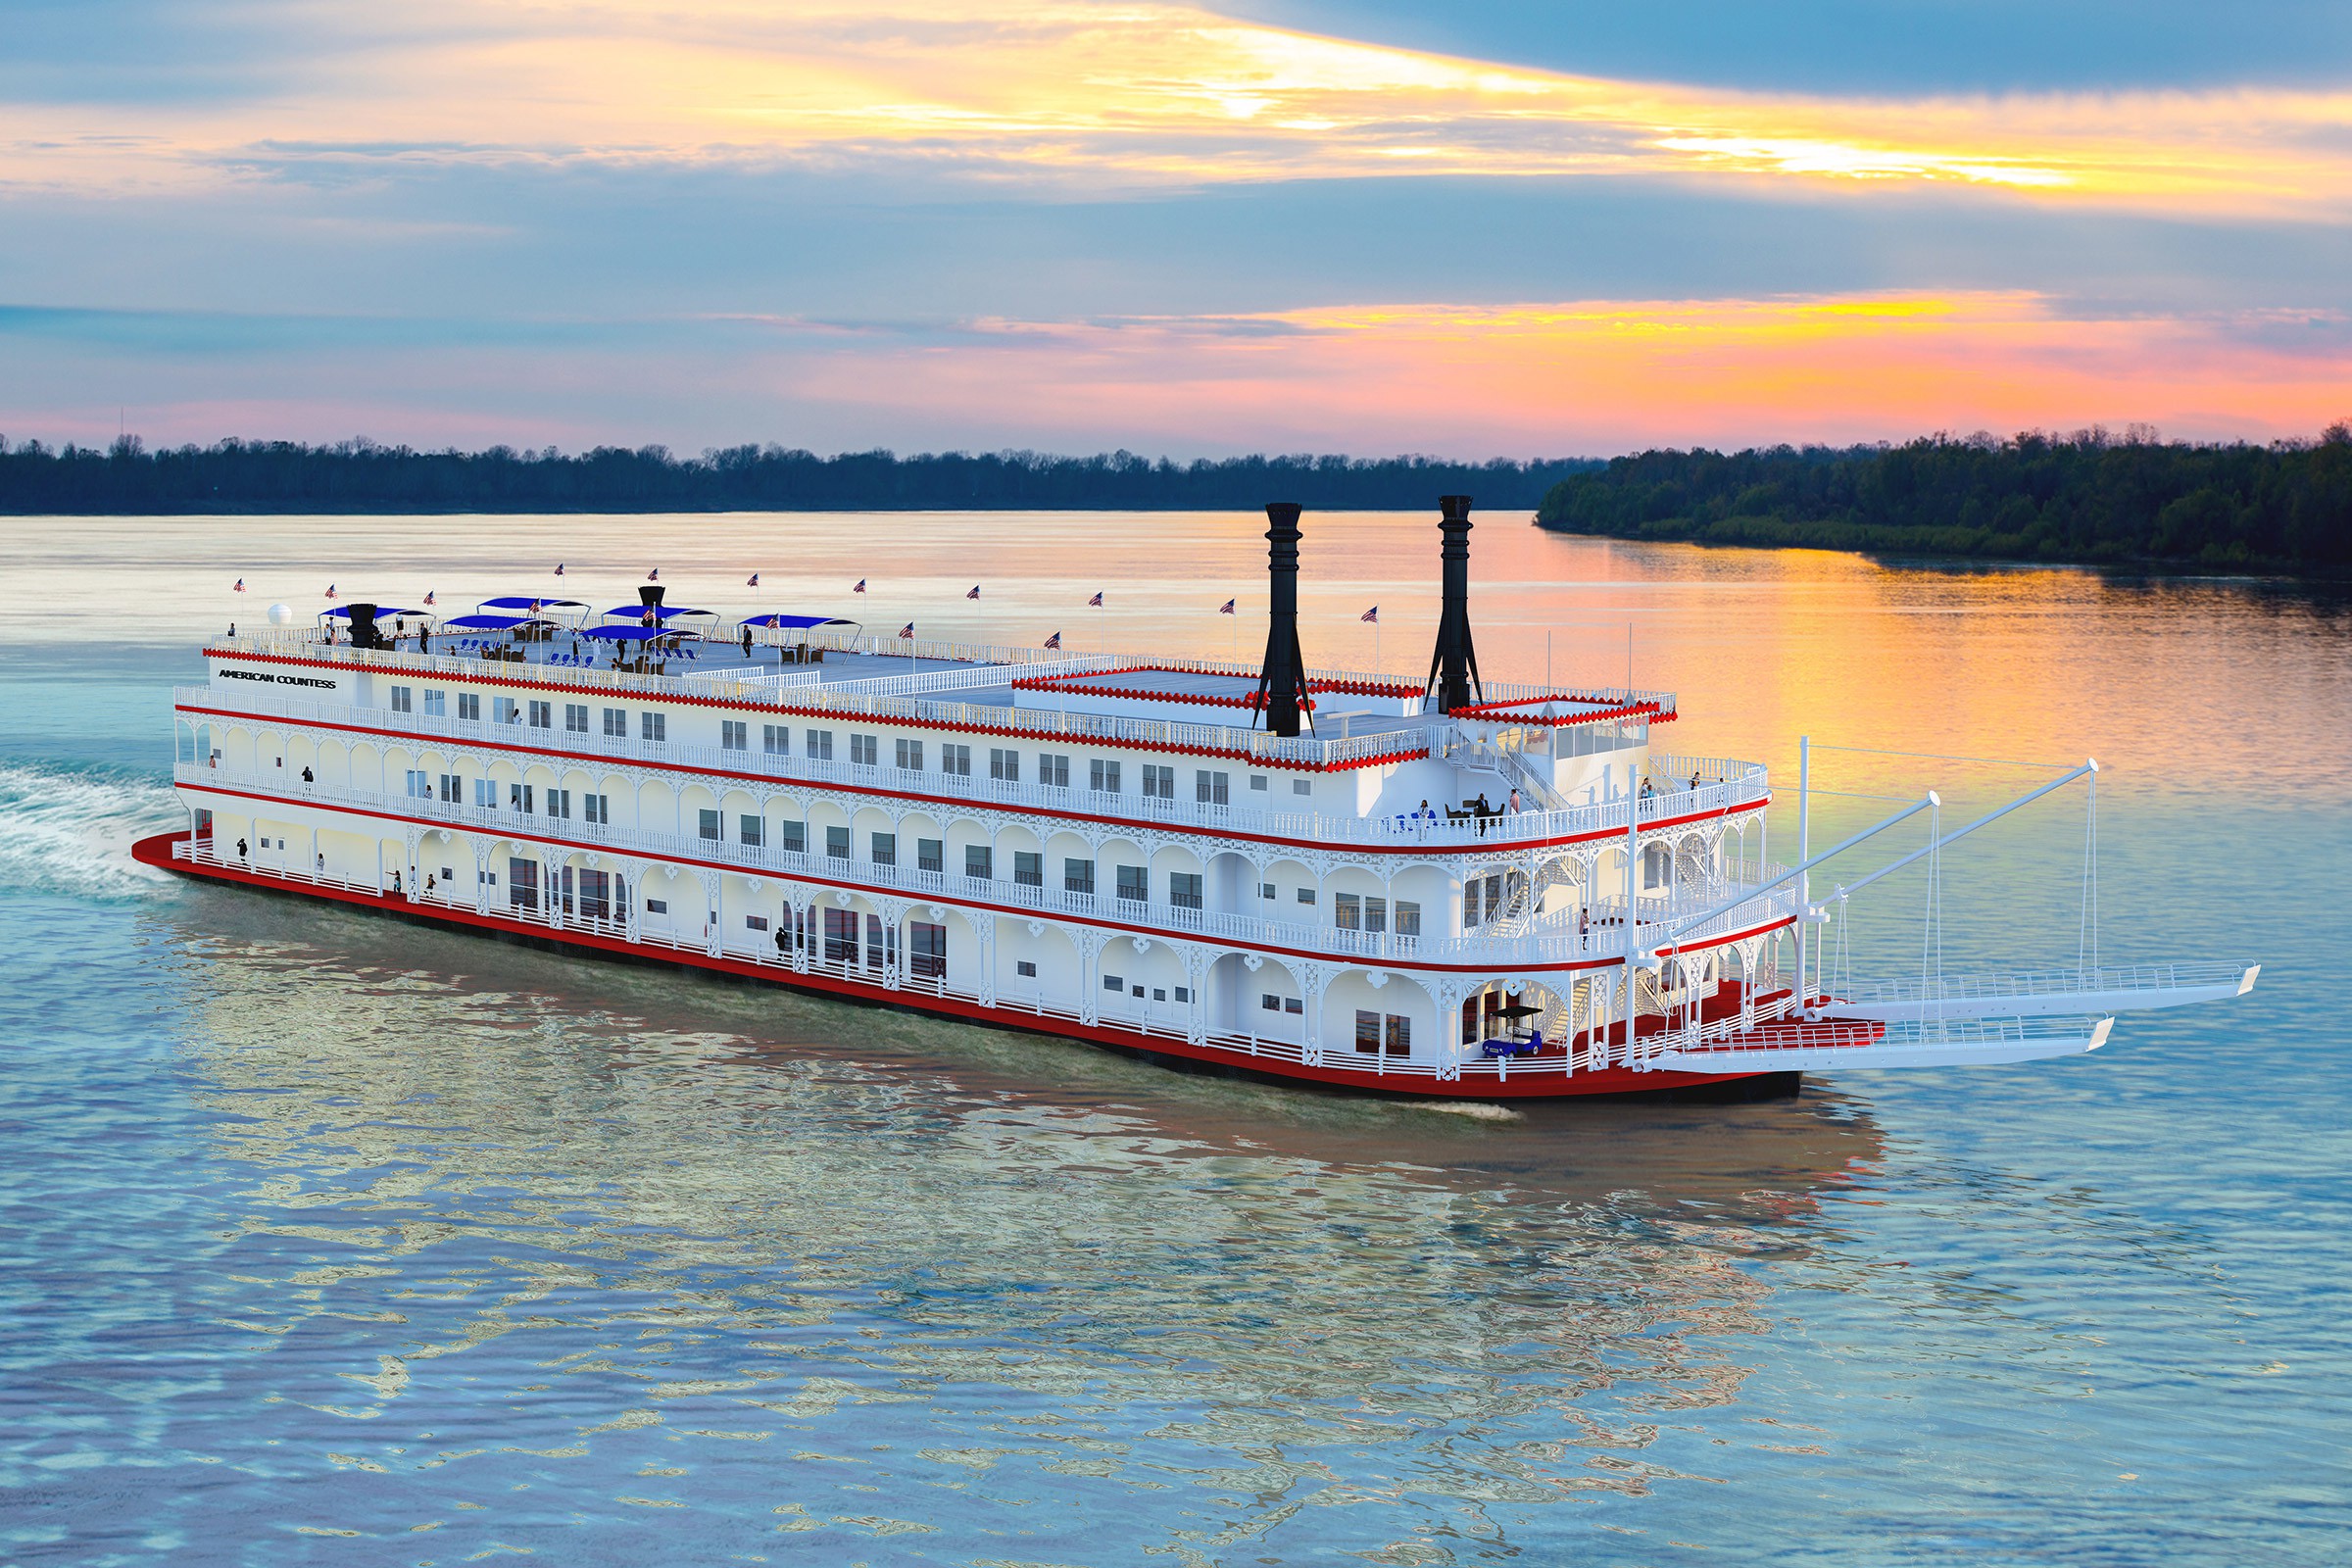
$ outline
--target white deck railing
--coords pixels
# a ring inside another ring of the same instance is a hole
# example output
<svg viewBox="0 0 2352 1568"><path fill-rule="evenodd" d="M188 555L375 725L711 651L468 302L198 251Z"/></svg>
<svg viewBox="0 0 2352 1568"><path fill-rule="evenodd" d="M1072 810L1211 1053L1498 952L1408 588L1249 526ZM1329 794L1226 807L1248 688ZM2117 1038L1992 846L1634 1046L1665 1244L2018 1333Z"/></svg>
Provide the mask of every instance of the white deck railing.
<svg viewBox="0 0 2352 1568"><path fill-rule="evenodd" d="M301 785L276 768L266 774L183 762L175 765L174 782L189 787L251 790L287 805L366 809L440 823L476 833L683 862L713 864L752 875L788 875L811 882L912 897L951 896L1012 913L1035 911L1086 922L1109 921L1193 934L1229 944L1306 952L1370 962L1490 965L1504 970L1528 965L1624 957L1622 908L1613 920L1597 919L1590 931L1497 932L1480 930L1458 936L1403 935L1178 906L1153 899L1133 902L1105 892L1087 893L813 852L559 819L514 810L320 783ZM1795 914L1795 895L1785 885L1721 915L1681 939L1690 946ZM1642 900L1635 935L1714 906L1709 900Z"/></svg>
<svg viewBox="0 0 2352 1568"><path fill-rule="evenodd" d="M367 727L466 748L528 743L580 756L659 768L683 765L750 775L781 783L891 790L1002 808L1083 812L1148 824L1316 844L1396 849L1422 845L1487 851L1627 830L1627 799L1557 810L1506 814L1472 822L1417 821L1406 816L1292 812L1004 781L771 754L652 742L639 738L473 721L329 703L230 686L180 686L173 691L176 704L295 724L366 723ZM1642 822L1655 823L1751 809L1769 800L1769 781L1762 764L1673 757L1664 777L1684 781L1693 771L1708 779L1698 790L1670 790L1638 802ZM1085 736L1033 736L1083 745Z"/></svg>

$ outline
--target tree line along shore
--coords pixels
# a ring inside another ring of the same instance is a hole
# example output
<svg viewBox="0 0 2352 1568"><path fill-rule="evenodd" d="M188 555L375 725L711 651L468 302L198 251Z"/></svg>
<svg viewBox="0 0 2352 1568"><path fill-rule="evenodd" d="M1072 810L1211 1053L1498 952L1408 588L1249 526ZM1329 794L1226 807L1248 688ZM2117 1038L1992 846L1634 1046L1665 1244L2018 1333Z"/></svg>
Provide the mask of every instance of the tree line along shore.
<svg viewBox="0 0 2352 1568"><path fill-rule="evenodd" d="M2260 445L2165 443L2136 432L2121 440L2098 428L2062 437L2033 433L2010 438L1935 436L1896 446L1654 451L1617 459L1560 481L1543 499L1536 521L1561 531L1625 539L1771 547L1807 547L1865 553L2273 571L2315 576L2352 576L2352 427L2338 421L2317 438Z"/></svg>
<svg viewBox="0 0 2352 1568"><path fill-rule="evenodd" d="M1080 458L1022 452L899 456L884 450L825 457L776 446L741 446L681 458L661 447L602 447L573 455L545 450L426 451L356 441L325 445L242 441L151 450L131 435L105 449L0 441L0 513L50 514L544 513L641 513L731 511L1250 510L1279 498L1320 509L1415 510L1434 508L1440 494L1471 493L1482 507L1530 511L1561 478L1597 465L1595 460L1456 463L1419 457L1369 460L1333 456L1259 456L1176 463L1122 452Z"/></svg>

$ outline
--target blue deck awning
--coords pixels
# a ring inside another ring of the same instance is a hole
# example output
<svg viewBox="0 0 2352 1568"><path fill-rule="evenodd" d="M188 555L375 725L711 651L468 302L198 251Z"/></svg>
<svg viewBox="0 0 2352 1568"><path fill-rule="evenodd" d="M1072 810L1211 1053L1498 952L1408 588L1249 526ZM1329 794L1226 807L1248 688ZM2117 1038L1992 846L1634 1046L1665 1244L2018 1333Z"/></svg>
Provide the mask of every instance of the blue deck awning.
<svg viewBox="0 0 2352 1568"><path fill-rule="evenodd" d="M509 630L524 625L549 623L540 618L527 615L473 614L452 617L441 623L445 630Z"/></svg>
<svg viewBox="0 0 2352 1568"><path fill-rule="evenodd" d="M841 617L785 612L761 612L738 616L738 623L760 629L809 629L828 626L857 626L858 622Z"/></svg>
<svg viewBox="0 0 2352 1568"><path fill-rule="evenodd" d="M664 621L677 616L712 616L714 612L694 608L662 606L652 608L652 612L658 620ZM625 618L634 621L641 621L650 608L640 604L617 607L605 612L608 617Z"/></svg>
<svg viewBox="0 0 2352 1568"><path fill-rule="evenodd" d="M514 610L569 609L586 608L583 602L538 596L503 596L481 601L477 608L481 610Z"/></svg>

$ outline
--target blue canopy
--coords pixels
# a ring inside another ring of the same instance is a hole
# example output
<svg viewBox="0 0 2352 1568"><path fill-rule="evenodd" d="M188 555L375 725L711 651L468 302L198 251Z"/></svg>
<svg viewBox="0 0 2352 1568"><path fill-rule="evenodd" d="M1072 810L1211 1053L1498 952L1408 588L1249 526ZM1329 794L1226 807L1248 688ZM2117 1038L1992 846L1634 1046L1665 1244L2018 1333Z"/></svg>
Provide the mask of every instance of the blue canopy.
<svg viewBox="0 0 2352 1568"><path fill-rule="evenodd" d="M373 613L376 618L416 615L429 617L430 612L420 610L379 605L374 610ZM321 612L322 615L335 618L349 618L352 608L348 605L338 605Z"/></svg>
<svg viewBox="0 0 2352 1568"><path fill-rule="evenodd" d="M780 612L744 614L738 617L739 623L764 629L810 629L822 626L852 626L859 623L840 617Z"/></svg>
<svg viewBox="0 0 2352 1568"><path fill-rule="evenodd" d="M507 630L528 624L541 623L539 618L525 615L473 614L449 618L441 623L444 629L488 630Z"/></svg>
<svg viewBox="0 0 2352 1568"><path fill-rule="evenodd" d="M586 637L621 642L649 640L675 634L659 627L628 626L600 626L588 628L580 634Z"/></svg>
<svg viewBox="0 0 2352 1568"><path fill-rule="evenodd" d="M503 596L482 601L477 608L484 610L530 610L536 608L586 608L583 602L541 596Z"/></svg>
<svg viewBox="0 0 2352 1568"><path fill-rule="evenodd" d="M680 607L652 607L657 619L664 621L674 616L687 615L711 615L715 613L705 610ZM623 617L641 621L648 608L641 604L617 607L605 612L608 617Z"/></svg>

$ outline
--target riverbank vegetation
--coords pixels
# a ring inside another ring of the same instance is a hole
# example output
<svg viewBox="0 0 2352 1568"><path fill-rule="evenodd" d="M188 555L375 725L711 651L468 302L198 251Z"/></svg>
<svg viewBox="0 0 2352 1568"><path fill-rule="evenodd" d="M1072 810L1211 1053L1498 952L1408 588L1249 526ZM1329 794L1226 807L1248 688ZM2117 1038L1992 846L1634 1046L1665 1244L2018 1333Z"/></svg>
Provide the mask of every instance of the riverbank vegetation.
<svg viewBox="0 0 2352 1568"><path fill-rule="evenodd" d="M741 446L679 459L663 447L605 447L567 456L556 450L421 451L362 441L325 445L234 441L149 451L134 435L104 449L0 441L0 513L110 514L258 513L484 513L955 510L1245 510L1287 499L1319 509L1433 510L1441 493L1469 493L1485 508L1531 509L1559 478L1596 465L1590 460L1460 464L1414 457L1375 460L1329 456L1261 456L1178 463L1121 452L1079 459L1031 453L896 455L882 451L823 457L774 446Z"/></svg>
<svg viewBox="0 0 2352 1568"><path fill-rule="evenodd" d="M1543 499L1537 521L1547 528L1620 538L1758 546L1800 546L1871 553L2278 570L2318 575L2352 573L2352 428L2337 422L2317 440L2223 445L2165 443L2137 430L2120 438L2095 429L2062 437L2030 432L2011 439L1933 437L1898 446L1645 452L1565 478Z"/></svg>

